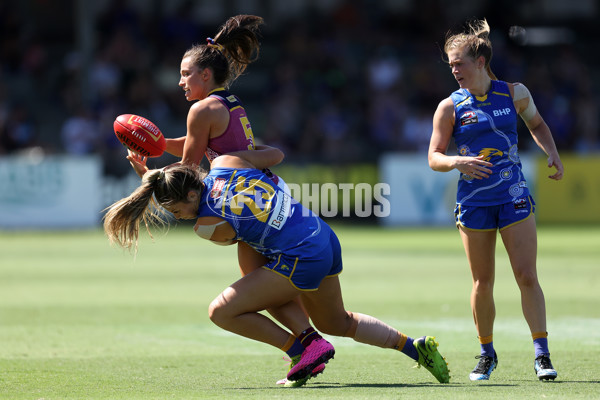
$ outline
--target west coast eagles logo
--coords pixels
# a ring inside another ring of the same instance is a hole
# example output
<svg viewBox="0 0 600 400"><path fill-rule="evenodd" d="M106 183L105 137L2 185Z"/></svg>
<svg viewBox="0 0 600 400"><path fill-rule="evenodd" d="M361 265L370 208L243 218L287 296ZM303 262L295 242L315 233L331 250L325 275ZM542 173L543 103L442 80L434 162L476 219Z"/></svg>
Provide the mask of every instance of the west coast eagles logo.
<svg viewBox="0 0 600 400"><path fill-rule="evenodd" d="M478 121L477 113L474 111L465 111L460 117L460 125L463 126L471 124L477 123Z"/></svg>
<svg viewBox="0 0 600 400"><path fill-rule="evenodd" d="M484 156L483 160L489 162L493 156L497 156L501 157L504 153L500 150L493 148L484 148L479 151L479 156Z"/></svg>

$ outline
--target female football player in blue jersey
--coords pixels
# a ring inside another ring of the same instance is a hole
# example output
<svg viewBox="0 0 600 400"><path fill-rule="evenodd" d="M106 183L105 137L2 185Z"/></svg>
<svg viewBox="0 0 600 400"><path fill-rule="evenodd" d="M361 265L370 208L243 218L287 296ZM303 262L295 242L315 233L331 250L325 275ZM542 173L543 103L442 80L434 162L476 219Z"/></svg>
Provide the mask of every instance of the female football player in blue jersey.
<svg viewBox="0 0 600 400"><path fill-rule="evenodd" d="M227 245L243 241L267 258L265 265L246 275L223 291L209 306L209 318L218 326L233 333L281 348L289 339L289 333L260 311L287 303L299 296L316 328L326 334L350 337L357 341L379 347L399 350L427 369L441 383L449 382L449 372L445 361L437 350L438 345L432 335L413 339L371 316L345 310L338 276L342 271L341 247L336 235L323 220L289 196L263 172L255 168L251 161L261 161L254 150L220 156L213 160L210 174L184 164L174 164L159 170L149 170L144 174L141 186L128 197L113 204L105 215L104 227L110 241L126 248L136 247L141 220L147 223L154 218L159 218L162 207L178 218L196 220L194 230L198 236L221 245ZM310 375L315 368L333 358L335 351L332 345L308 326L292 331L301 341L305 348L298 363L291 368L287 376L289 381L299 381Z"/></svg>
<svg viewBox="0 0 600 400"><path fill-rule="evenodd" d="M228 91L228 87L245 71L246 67L258 57L260 47L258 33L263 21L261 17L253 15L236 15L226 20L213 38L207 38L205 43L195 44L186 51L181 60L179 85L183 90L186 99L193 103L188 113L186 136L166 139L166 152L181 158L181 163L191 165L199 165L205 155L209 162L220 155L236 151L256 149L256 144L249 118L241 101L237 96ZM308 324L308 318L297 301L269 310L284 326L290 328ZM237 247L239 264L242 275L248 274L265 263L265 258L241 241ZM304 349L300 342L294 337L283 348L294 364ZM272 180L286 188L285 182L276 175L271 175ZM294 386L303 382L292 383L281 379L279 383ZM315 375L323 371L324 365L315 370Z"/></svg>
<svg viewBox="0 0 600 400"><path fill-rule="evenodd" d="M522 311L531 331L535 350L534 368L539 379L555 379L557 374L550 361L547 337L545 302L536 271L537 236L534 215L534 202L529 192L521 167L517 146L517 116L521 117L537 144L548 156L548 166L557 169L549 178L559 181L563 175L563 167L550 130L537 110L531 95L522 83L509 83L497 80L491 71L492 46L489 37L490 29L486 19L470 24L468 32L449 36L444 48L451 71L460 88L440 103L433 117L433 128L428 157L432 170L445 172L455 169L460 171L455 216L472 274L471 306L481 347L479 362L470 375L470 380L487 380L498 364L498 358L493 346L493 329L495 310L493 294L495 267L496 232L499 231L510 260L513 272L521 293ZM458 155L446 155L451 138L456 143Z"/></svg>

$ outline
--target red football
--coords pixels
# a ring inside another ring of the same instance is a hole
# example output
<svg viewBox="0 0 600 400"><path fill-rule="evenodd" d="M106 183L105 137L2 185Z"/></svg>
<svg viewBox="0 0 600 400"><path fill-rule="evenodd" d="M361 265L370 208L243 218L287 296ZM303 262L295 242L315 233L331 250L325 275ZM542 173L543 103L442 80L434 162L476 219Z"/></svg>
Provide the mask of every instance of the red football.
<svg viewBox="0 0 600 400"><path fill-rule="evenodd" d="M116 136L124 146L137 153L143 156L152 157L158 157L162 155L166 148L166 141L161 131L156 125L146 118L132 114L122 114L117 117L113 125Z"/></svg>

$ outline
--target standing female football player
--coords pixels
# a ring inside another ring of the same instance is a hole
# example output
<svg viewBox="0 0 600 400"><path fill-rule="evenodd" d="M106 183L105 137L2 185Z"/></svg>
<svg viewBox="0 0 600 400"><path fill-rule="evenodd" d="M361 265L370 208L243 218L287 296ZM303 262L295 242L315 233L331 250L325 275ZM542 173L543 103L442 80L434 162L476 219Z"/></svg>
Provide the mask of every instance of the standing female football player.
<svg viewBox="0 0 600 400"><path fill-rule="evenodd" d="M527 88L522 83L509 83L497 80L491 71L492 46L489 37L490 29L486 19L470 24L468 32L447 37L444 49L452 72L460 88L439 104L433 119L433 128L428 157L432 170L445 172L455 169L460 170L455 216L472 274L471 306L481 347L479 362L470 375L470 380L487 380L499 361L493 345L493 329L495 310L493 294L495 267L496 230L499 230L521 293L522 311L531 331L535 350L534 368L539 379L555 379L557 374L551 363L547 339L545 301L536 271L537 236L534 215L534 204L522 172L517 146L517 114L521 117L537 144L548 155L548 167L555 167L557 171L548 178L559 180L563 177L563 167L550 130L539 113ZM453 137L458 151L456 156L446 154L450 141Z"/></svg>
<svg viewBox="0 0 600 400"><path fill-rule="evenodd" d="M179 86L183 89L187 100L194 103L190 108L187 118L187 136L166 140L166 152L182 158L181 163L199 166L205 154L209 162L219 155L242 150L254 150L256 146L250 122L245 110L239 98L226 89L245 71L246 67L258 57L259 51L258 29L263 23L263 18L253 15L238 15L228 19L213 38L207 38L206 43L193 46L185 52L181 61ZM308 325L308 319L298 301L268 310L271 314L285 326L290 329ZM245 275L264 265L268 260L241 241L237 246L240 271ZM298 339L290 337L290 341L282 348L295 364L304 348ZM267 174L282 187L287 187L283 180L266 170ZM300 385L305 382L294 383L283 380L278 383L294 386ZM323 371L324 365L315 370L315 375Z"/></svg>
<svg viewBox="0 0 600 400"><path fill-rule="evenodd" d="M432 335L413 339L371 316L345 311L338 275L342 272L341 246L336 235L323 220L289 196L266 175L247 161L235 155L224 155L214 159L208 176L193 166L176 164L157 170L145 172L141 185L129 196L113 204L105 216L104 227L110 241L126 248L137 245L140 222L160 215L152 212L152 205L163 207L177 218L196 220L195 230L202 232L202 237L225 245L243 241L268 258L269 262L226 288L209 306L210 319L218 326L236 334L281 348L289 340L289 333L260 312L291 301L299 296L311 319L319 330L331 335L350 337L359 342L403 352L429 371L441 383L449 382L449 372L445 361L437 350L438 345ZM315 368L333 358L335 352L333 346L315 331L308 331L306 326L292 332L306 345L300 359L288 372L287 379L294 382L306 379Z"/></svg>

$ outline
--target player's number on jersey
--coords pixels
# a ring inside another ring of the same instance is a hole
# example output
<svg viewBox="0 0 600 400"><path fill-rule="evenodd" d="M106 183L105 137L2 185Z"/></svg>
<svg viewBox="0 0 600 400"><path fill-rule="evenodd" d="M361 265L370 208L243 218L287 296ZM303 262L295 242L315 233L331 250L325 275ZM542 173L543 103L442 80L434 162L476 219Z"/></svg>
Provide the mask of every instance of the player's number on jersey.
<svg viewBox="0 0 600 400"><path fill-rule="evenodd" d="M249 209L257 220L266 223L272 206L272 202L275 195L275 191L273 187L266 182L256 179L247 179L244 177L238 177L237 181L234 188L234 194L231 199L230 206L230 211L239 216L245 207Z"/></svg>
<svg viewBox="0 0 600 400"><path fill-rule="evenodd" d="M254 148L254 139L252 130L251 125L247 116L244 116L240 117L240 122L242 126L245 133L246 138L250 141L250 144L248 144L248 150L253 150Z"/></svg>

